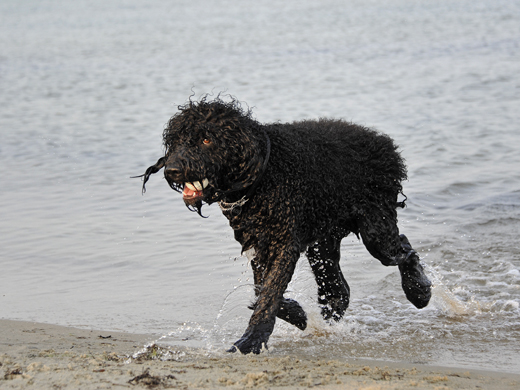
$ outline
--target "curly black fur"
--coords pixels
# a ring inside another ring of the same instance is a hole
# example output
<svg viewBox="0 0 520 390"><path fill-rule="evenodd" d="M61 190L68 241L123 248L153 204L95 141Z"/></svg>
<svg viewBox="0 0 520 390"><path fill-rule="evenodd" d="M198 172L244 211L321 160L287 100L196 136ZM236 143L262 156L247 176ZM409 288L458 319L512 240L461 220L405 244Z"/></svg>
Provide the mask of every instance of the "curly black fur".
<svg viewBox="0 0 520 390"><path fill-rule="evenodd" d="M163 133L165 154L154 166L149 167L144 175L143 192L149 176L164 167L166 180L174 190L182 192L186 206L200 214L203 203L219 203L244 251L254 249L255 255L251 262L253 270L257 296L249 326L241 339L229 350L259 353L271 334L277 316L301 329L306 328L306 314L297 302L283 297L301 253L305 252L317 281L319 301L324 319L340 320L348 306L350 290L339 266L341 240L351 232L359 236L370 253L386 266L397 265L401 273L403 289L408 299L420 309L429 303L431 284L424 274L419 258L404 235L399 235L396 207L404 207L404 202L398 202L398 195L403 192L401 182L406 179L406 166L391 138L368 128L340 120L322 119L280 124L261 124L252 118L250 110L245 111L235 99L227 103L219 98L211 101L204 98L197 102L189 101L170 119Z"/></svg>

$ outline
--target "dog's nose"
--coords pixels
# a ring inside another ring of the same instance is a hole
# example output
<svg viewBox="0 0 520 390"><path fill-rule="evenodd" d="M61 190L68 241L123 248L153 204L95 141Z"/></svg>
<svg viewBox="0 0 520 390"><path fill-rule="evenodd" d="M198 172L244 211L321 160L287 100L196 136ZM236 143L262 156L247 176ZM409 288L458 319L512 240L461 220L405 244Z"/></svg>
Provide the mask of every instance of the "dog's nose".
<svg viewBox="0 0 520 390"><path fill-rule="evenodd" d="M165 172L167 172L171 174L178 174L180 172L180 168L178 167L170 166L165 168Z"/></svg>
<svg viewBox="0 0 520 390"><path fill-rule="evenodd" d="M182 172L181 167L177 165L170 164L165 167L165 168L164 172L165 176L170 178L176 181L182 176Z"/></svg>

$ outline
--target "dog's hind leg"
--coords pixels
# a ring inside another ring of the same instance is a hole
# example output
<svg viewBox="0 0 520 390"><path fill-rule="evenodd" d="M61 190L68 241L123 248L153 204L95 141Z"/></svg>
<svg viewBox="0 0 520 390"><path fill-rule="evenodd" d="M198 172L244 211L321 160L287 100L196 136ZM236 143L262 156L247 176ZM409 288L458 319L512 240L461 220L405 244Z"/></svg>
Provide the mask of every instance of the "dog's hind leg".
<svg viewBox="0 0 520 390"><path fill-rule="evenodd" d="M306 254L318 286L318 302L321 306L321 313L324 319L328 320L331 319L338 321L342 318L349 304L350 289L340 269L340 244L341 240L330 236L323 240L319 241L308 248Z"/></svg>
<svg viewBox="0 0 520 390"><path fill-rule="evenodd" d="M425 274L419 258L417 254L410 244L406 236L403 233L400 237L402 250L405 255L400 257L398 264L402 280L402 287L408 300L418 308L422 308L428 305L431 295L431 283Z"/></svg>
<svg viewBox="0 0 520 390"><path fill-rule="evenodd" d="M408 300L418 308L426 307L431 297L431 283L425 274L419 258L416 252L411 246L405 235L400 235L396 223L397 219L395 209L387 215L365 215L365 217L360 225L360 231L363 242L365 246L371 255L381 261L384 266L398 266L401 276L401 280L402 287Z"/></svg>

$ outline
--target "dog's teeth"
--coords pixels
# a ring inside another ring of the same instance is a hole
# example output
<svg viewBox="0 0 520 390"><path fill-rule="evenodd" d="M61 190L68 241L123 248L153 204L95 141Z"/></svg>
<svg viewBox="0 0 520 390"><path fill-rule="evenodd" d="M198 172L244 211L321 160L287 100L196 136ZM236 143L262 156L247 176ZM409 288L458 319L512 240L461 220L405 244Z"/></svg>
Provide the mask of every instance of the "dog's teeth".
<svg viewBox="0 0 520 390"><path fill-rule="evenodd" d="M200 181L190 182L185 183L185 186L191 190L195 192L199 192L203 190L209 183L208 179L204 179L202 182L202 184Z"/></svg>
<svg viewBox="0 0 520 390"><path fill-rule="evenodd" d="M196 186L192 183L185 183L185 187L186 185L190 190L195 191L197 191L198 190Z"/></svg>

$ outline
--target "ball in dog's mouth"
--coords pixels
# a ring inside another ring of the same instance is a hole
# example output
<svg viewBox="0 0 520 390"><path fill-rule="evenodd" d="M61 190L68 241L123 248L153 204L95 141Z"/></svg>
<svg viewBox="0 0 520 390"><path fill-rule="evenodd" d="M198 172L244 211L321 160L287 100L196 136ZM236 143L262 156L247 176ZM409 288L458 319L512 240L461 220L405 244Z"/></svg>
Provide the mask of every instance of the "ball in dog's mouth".
<svg viewBox="0 0 520 390"><path fill-rule="evenodd" d="M189 182L184 183L184 187L182 193L184 201L190 203L197 200L201 199L203 196L203 190L208 186L209 182L207 178L205 178L201 181Z"/></svg>

